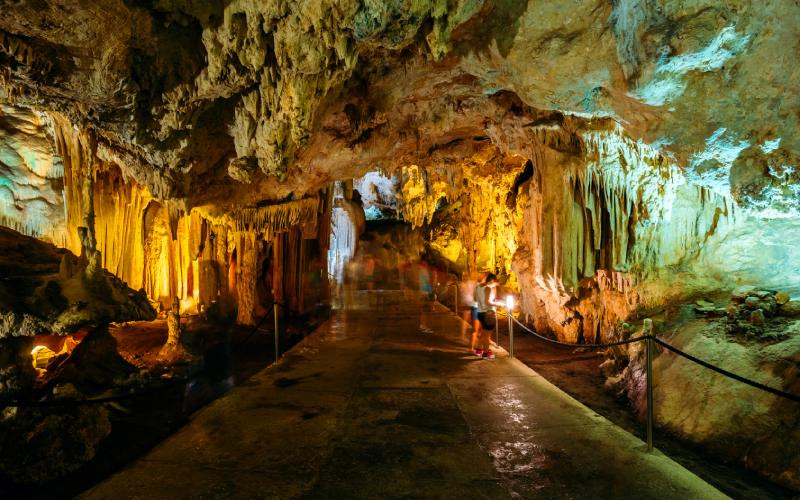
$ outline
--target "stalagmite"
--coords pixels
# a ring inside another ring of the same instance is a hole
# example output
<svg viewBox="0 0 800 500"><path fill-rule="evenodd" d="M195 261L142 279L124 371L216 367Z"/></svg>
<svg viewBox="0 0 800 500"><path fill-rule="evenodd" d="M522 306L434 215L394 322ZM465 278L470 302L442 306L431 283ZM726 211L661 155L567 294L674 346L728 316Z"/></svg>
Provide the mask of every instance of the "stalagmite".
<svg viewBox="0 0 800 500"><path fill-rule="evenodd" d="M799 2L645 1L331 0L287 1L0 1L0 226L0 363L14 363L9 354L25 341L136 320L153 323L110 327L108 331L169 331L158 369L170 374L172 362L192 361L182 342L200 359L212 358L204 341L229 331L232 338L264 318L277 301L277 320L309 325L331 311L329 277L343 287L364 261L372 278L398 275L392 268L423 258L442 287L492 271L539 333L567 343L602 343L631 337L643 317L654 318L655 332L746 371L771 386L795 389L800 287L800 98L795 57ZM745 395L708 405L698 397L683 416L677 395L664 393L662 415L669 430L728 445L739 440L707 431L724 426L728 400L744 402L729 414L745 427L753 420ZM615 346L604 369L614 385L639 403L641 353L638 346ZM751 429L745 444L748 466L761 470L798 424L784 411L769 436ZM717 379L678 368L671 355L658 354L663 372L686 387ZM798 489L796 453L764 474ZM71 386L52 380L30 391L31 398L62 396ZM102 405L90 411L98 427L126 406ZM63 459L70 471L102 461L88 449L84 457ZM24 473L28 463L0 456L0 477L5 464ZM765 416L772 412L770 396L752 405ZM40 440L54 446L77 432ZM0 365L0 401L9 383ZM154 349L130 360L152 363ZM25 409L0 412L0 435L8 415ZM31 348L23 349L29 369Z"/></svg>
<svg viewBox="0 0 800 500"><path fill-rule="evenodd" d="M178 298L174 297L169 311L167 317L167 331L168 335L166 343L160 350L157 357L158 362L167 365L190 361L191 357L182 344L183 328L181 324L180 311L180 302Z"/></svg>

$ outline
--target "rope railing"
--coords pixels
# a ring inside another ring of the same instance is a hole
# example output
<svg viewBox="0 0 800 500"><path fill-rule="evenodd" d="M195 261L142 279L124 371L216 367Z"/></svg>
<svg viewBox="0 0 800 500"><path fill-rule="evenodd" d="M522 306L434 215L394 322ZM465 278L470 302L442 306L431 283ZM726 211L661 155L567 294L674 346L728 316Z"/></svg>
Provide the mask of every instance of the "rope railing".
<svg viewBox="0 0 800 500"><path fill-rule="evenodd" d="M274 305L274 300L268 307L268 311L261 318L253 328L246 338L235 344L235 347L239 347L243 345L248 342L251 338L260 328L269 316L274 313L274 307L269 307Z"/></svg>
<svg viewBox="0 0 800 500"><path fill-rule="evenodd" d="M579 344L563 342L548 338L527 327L511 315L511 319L524 330L543 340L556 344L569 347L576 348L599 349L603 349L615 346L625 345L646 340L649 335L643 335L624 340L606 343L596 344L598 343L588 344Z"/></svg>
<svg viewBox="0 0 800 500"><path fill-rule="evenodd" d="M74 407L97 404L102 404L132 399L134 398L160 394L176 388L179 384L175 384L148 390L95 398L73 399L60 399L33 401L19 400L0 400L0 408L13 407L29 408L50 407ZM186 384L192 380L187 379L180 379L175 382Z"/></svg>
<svg viewBox="0 0 800 500"><path fill-rule="evenodd" d="M689 354L675 347L654 335L643 335L625 340L601 344L573 344L562 342L548 338L529 328L512 316L512 320L520 327L527 332L541 339L554 344L579 348L600 349L643 341L650 338L656 343L676 354L704 367L730 378L753 387L796 402L800 402L800 396L789 393L746 378L712 364Z"/></svg>
<svg viewBox="0 0 800 500"><path fill-rule="evenodd" d="M746 378L726 370L682 351L659 338L654 336L653 338L654 342L674 353L706 368L750 386L783 398L800 403L800 396L783 391Z"/></svg>
<svg viewBox="0 0 800 500"><path fill-rule="evenodd" d="M525 325L515 318L507 307L509 342L509 357L514 358L514 345L513 326L514 322L525 331L542 340L552 344L574 348L603 349L645 341L647 345L645 350L646 356L647 420L647 450L652 452L653 446L652 442L654 418L653 403L653 376L652 363L654 356L653 344L657 344L675 354L724 376L787 400L800 403L800 395L793 394L761 383L731 372L685 352L652 334L652 323L645 319L645 328L649 333L618 341L603 343L579 344L563 342L546 337ZM458 312L458 299L459 283L448 282L445 287L456 286L454 298L456 312Z"/></svg>

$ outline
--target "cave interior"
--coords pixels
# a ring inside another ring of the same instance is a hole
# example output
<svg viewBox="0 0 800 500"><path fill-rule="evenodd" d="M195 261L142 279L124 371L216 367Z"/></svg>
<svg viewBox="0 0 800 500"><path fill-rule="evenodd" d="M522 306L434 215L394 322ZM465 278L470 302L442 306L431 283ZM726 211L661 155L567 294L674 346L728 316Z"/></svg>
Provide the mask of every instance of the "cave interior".
<svg viewBox="0 0 800 500"><path fill-rule="evenodd" d="M23 489L72 480L80 490L170 434L188 415L267 366L342 307L353 289L418 289L462 313L473 295L458 284L480 281L487 271L499 276L501 297L515 297L514 319L550 339L575 345L617 342L642 333L645 323L674 346L748 379L800 395L800 171L799 4L790 1L418 0L188 1L0 0L0 401L0 478ZM800 492L800 414L797 404L684 364L660 349L654 358L656 420L669 434L789 492ZM644 350L638 343L604 350L597 380L637 418L645 416ZM101 404L54 410L12 403L112 397L135 390L152 395L127 406L150 436L128 458L102 459L132 443L116 436L137 428ZM175 381L197 380L195 392L176 388ZM257 335L274 324L283 336ZM75 431L56 439L64 426Z"/></svg>

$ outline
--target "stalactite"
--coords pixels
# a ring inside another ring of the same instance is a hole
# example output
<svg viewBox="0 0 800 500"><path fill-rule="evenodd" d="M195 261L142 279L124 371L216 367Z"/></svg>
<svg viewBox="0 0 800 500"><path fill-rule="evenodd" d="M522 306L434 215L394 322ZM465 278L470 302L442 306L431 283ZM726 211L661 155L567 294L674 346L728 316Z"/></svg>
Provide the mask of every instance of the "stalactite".
<svg viewBox="0 0 800 500"><path fill-rule="evenodd" d="M251 324L255 313L257 270L263 241L282 239L287 232L292 232L293 238L287 251L293 256L289 266L282 261L272 264L279 273L289 273L285 285L283 276L276 274L274 279L280 282L281 296L288 296L299 309L303 307L303 274L309 264L302 238L314 238L326 232L317 223L326 217L324 208L320 209L320 195L263 206L238 208L229 212L214 206L197 207L187 213L177 201L154 199L150 192L133 181L124 179L120 168L113 164L99 162L95 154L91 135L76 129L64 116L53 114L53 134L64 165L65 245L79 253L84 247L86 258L114 273L134 288L143 288L149 297L168 310L177 296L184 308L206 308L215 305L222 314L236 307L238 321ZM327 249L327 239L320 247Z"/></svg>
<svg viewBox="0 0 800 500"><path fill-rule="evenodd" d="M85 200L83 196L86 170L84 166L94 162L88 157L90 149L85 146L86 140L82 133L65 117L57 113L51 113L51 117L57 152L61 155L64 172L64 198L67 230L66 235L66 248L77 254L81 253L82 245L76 229L83 224L84 204Z"/></svg>
<svg viewBox="0 0 800 500"><path fill-rule="evenodd" d="M319 208L319 196L310 197L261 207L251 207L237 208L232 211L227 212L215 206L207 206L197 207L203 217L216 223L226 225L236 231L247 231L251 230L268 234L273 234L288 230L293 227L308 224L313 226L315 232Z"/></svg>

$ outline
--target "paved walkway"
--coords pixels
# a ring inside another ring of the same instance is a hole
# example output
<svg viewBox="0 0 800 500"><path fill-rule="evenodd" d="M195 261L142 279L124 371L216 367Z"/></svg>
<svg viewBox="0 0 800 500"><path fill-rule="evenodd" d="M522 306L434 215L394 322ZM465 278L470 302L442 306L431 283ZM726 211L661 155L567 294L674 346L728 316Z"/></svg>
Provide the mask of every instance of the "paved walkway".
<svg viewBox="0 0 800 500"><path fill-rule="evenodd" d="M642 442L577 402L515 359L481 360L465 352L468 339L462 337L462 322L439 305L434 305L409 292L360 292L349 298L350 309L339 312L280 361L194 415L188 424L137 462L85 493L84 498L489 498L723 498L719 492L665 456L646 453Z"/></svg>

